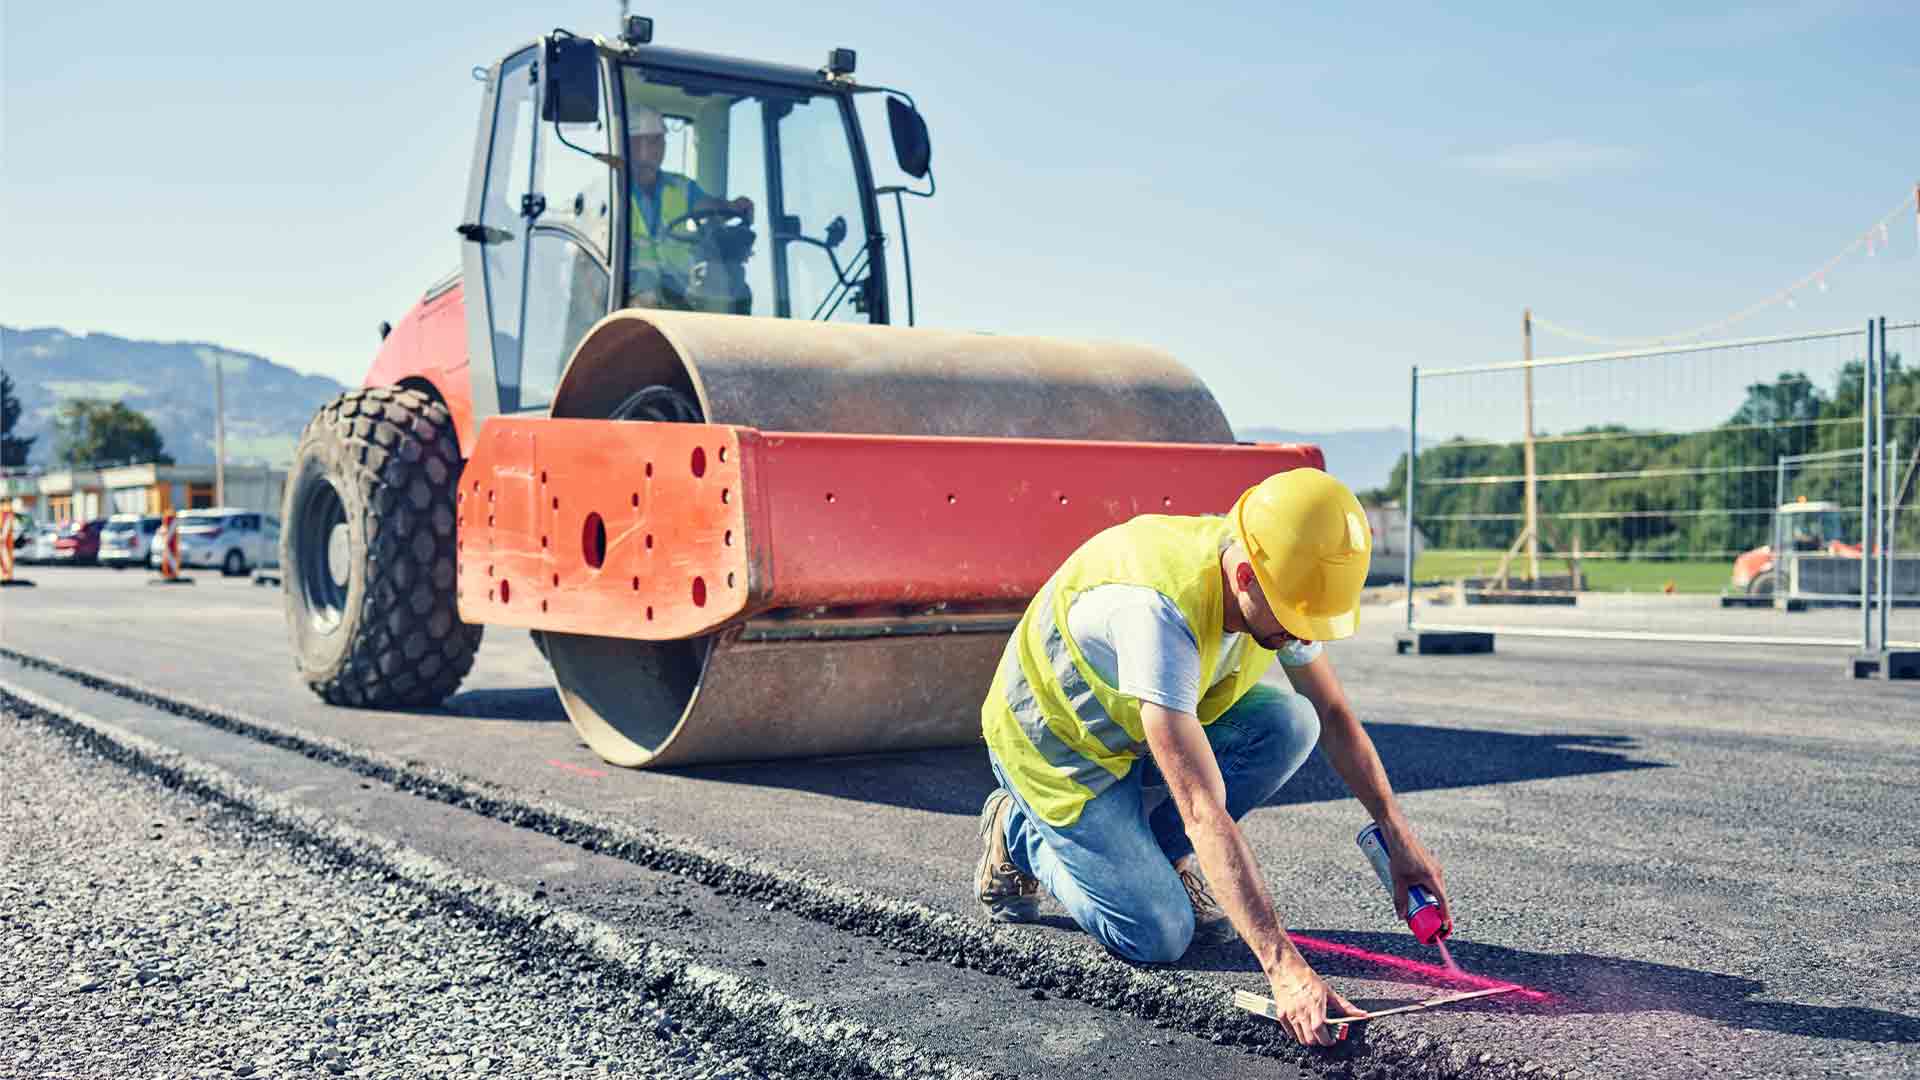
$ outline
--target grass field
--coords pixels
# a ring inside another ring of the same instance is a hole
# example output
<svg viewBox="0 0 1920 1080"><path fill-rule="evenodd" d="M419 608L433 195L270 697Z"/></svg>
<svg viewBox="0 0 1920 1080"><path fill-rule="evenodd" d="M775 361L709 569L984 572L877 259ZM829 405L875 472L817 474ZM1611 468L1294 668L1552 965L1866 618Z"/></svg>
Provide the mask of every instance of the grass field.
<svg viewBox="0 0 1920 1080"><path fill-rule="evenodd" d="M1603 591L1659 592L1672 583L1675 592L1717 594L1730 585L1731 561L1605 560L1588 559L1581 562L1589 590ZM1417 582L1448 581L1463 577L1486 577L1496 572L1504 552L1487 550L1428 550L1416 560L1414 571ZM1564 575L1569 571L1566 559L1541 557L1541 574ZM1510 573L1523 568L1523 557L1517 557Z"/></svg>

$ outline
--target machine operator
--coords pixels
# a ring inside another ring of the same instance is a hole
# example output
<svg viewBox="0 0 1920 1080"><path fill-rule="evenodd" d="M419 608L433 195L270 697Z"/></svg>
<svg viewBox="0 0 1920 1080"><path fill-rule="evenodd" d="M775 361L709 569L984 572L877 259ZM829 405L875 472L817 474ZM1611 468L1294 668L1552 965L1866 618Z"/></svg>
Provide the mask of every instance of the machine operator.
<svg viewBox="0 0 1920 1080"><path fill-rule="evenodd" d="M660 168L665 156L667 131L662 115L651 107L635 104L629 110L630 250L628 265L628 304L641 307L686 307L696 253L692 244L664 237L663 230L687 214L707 210L724 210L743 216L750 224L755 208L751 198L719 199L708 195L693 178Z"/></svg>

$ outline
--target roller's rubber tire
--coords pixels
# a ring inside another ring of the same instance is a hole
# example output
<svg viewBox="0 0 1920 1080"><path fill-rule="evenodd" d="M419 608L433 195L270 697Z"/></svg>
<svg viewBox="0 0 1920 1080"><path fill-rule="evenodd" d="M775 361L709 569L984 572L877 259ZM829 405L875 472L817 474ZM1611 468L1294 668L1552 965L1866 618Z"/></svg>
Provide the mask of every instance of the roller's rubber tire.
<svg viewBox="0 0 1920 1080"><path fill-rule="evenodd" d="M462 461L452 420L444 405L419 391L382 387L349 391L322 408L305 430L288 481L282 512L281 558L283 595L297 671L310 688L328 703L373 708L436 706L454 691L471 668L484 628L460 621L456 603L456 497Z"/></svg>
<svg viewBox="0 0 1920 1080"><path fill-rule="evenodd" d="M1777 589L1777 573L1771 569L1756 575L1750 580L1746 588L1747 594L1751 596L1771 596Z"/></svg>

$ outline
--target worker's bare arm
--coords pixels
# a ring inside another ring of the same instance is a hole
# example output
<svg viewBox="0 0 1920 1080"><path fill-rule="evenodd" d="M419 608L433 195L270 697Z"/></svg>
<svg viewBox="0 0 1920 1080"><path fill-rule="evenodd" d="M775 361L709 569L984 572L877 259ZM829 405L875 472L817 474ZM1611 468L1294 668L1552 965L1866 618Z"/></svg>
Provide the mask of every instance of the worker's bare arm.
<svg viewBox="0 0 1920 1080"><path fill-rule="evenodd" d="M1205 875L1237 931L1252 950L1267 975L1286 1023L1301 1042L1331 1043L1335 1037L1325 1024L1329 1002L1348 1011L1351 1007L1321 981L1282 930L1269 893L1242 832L1226 808L1224 781L1198 717L1143 701L1142 719L1148 745L1165 779Z"/></svg>
<svg viewBox="0 0 1920 1080"><path fill-rule="evenodd" d="M1441 868L1415 835L1399 806L1375 747L1355 714L1328 656L1324 652L1306 665L1284 668L1293 687L1313 705L1321 721L1320 747L1331 765L1385 833L1393 870L1396 910L1403 919L1407 914L1407 887L1418 883L1438 897L1448 926L1452 923Z"/></svg>

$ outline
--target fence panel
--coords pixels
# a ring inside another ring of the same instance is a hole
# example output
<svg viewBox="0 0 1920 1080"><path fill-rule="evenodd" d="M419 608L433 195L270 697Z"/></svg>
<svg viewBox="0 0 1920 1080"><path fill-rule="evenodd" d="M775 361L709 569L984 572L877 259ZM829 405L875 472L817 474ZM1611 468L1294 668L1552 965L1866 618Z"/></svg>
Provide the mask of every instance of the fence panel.
<svg viewBox="0 0 1920 1080"><path fill-rule="evenodd" d="M1897 648L1920 648L1920 512L1915 512L1920 501L1920 322L1888 323L1885 329L1883 394L1885 439L1888 452L1884 455L1886 563L1889 603L1884 613L1886 644Z"/></svg>
<svg viewBox="0 0 1920 1080"><path fill-rule="evenodd" d="M1408 615L1410 628L1476 628L1508 633L1859 645L1867 618L1861 603L1867 488L1865 385L1869 337L1865 328L1415 373L1413 424L1420 442L1411 488L1412 522L1426 542L1413 576L1424 585ZM1529 393L1534 434L1529 470L1525 422ZM1529 472L1536 515L1528 531ZM1920 517L1900 523L1903 537L1920 526ZM1918 430L1903 445L1920 445Z"/></svg>

